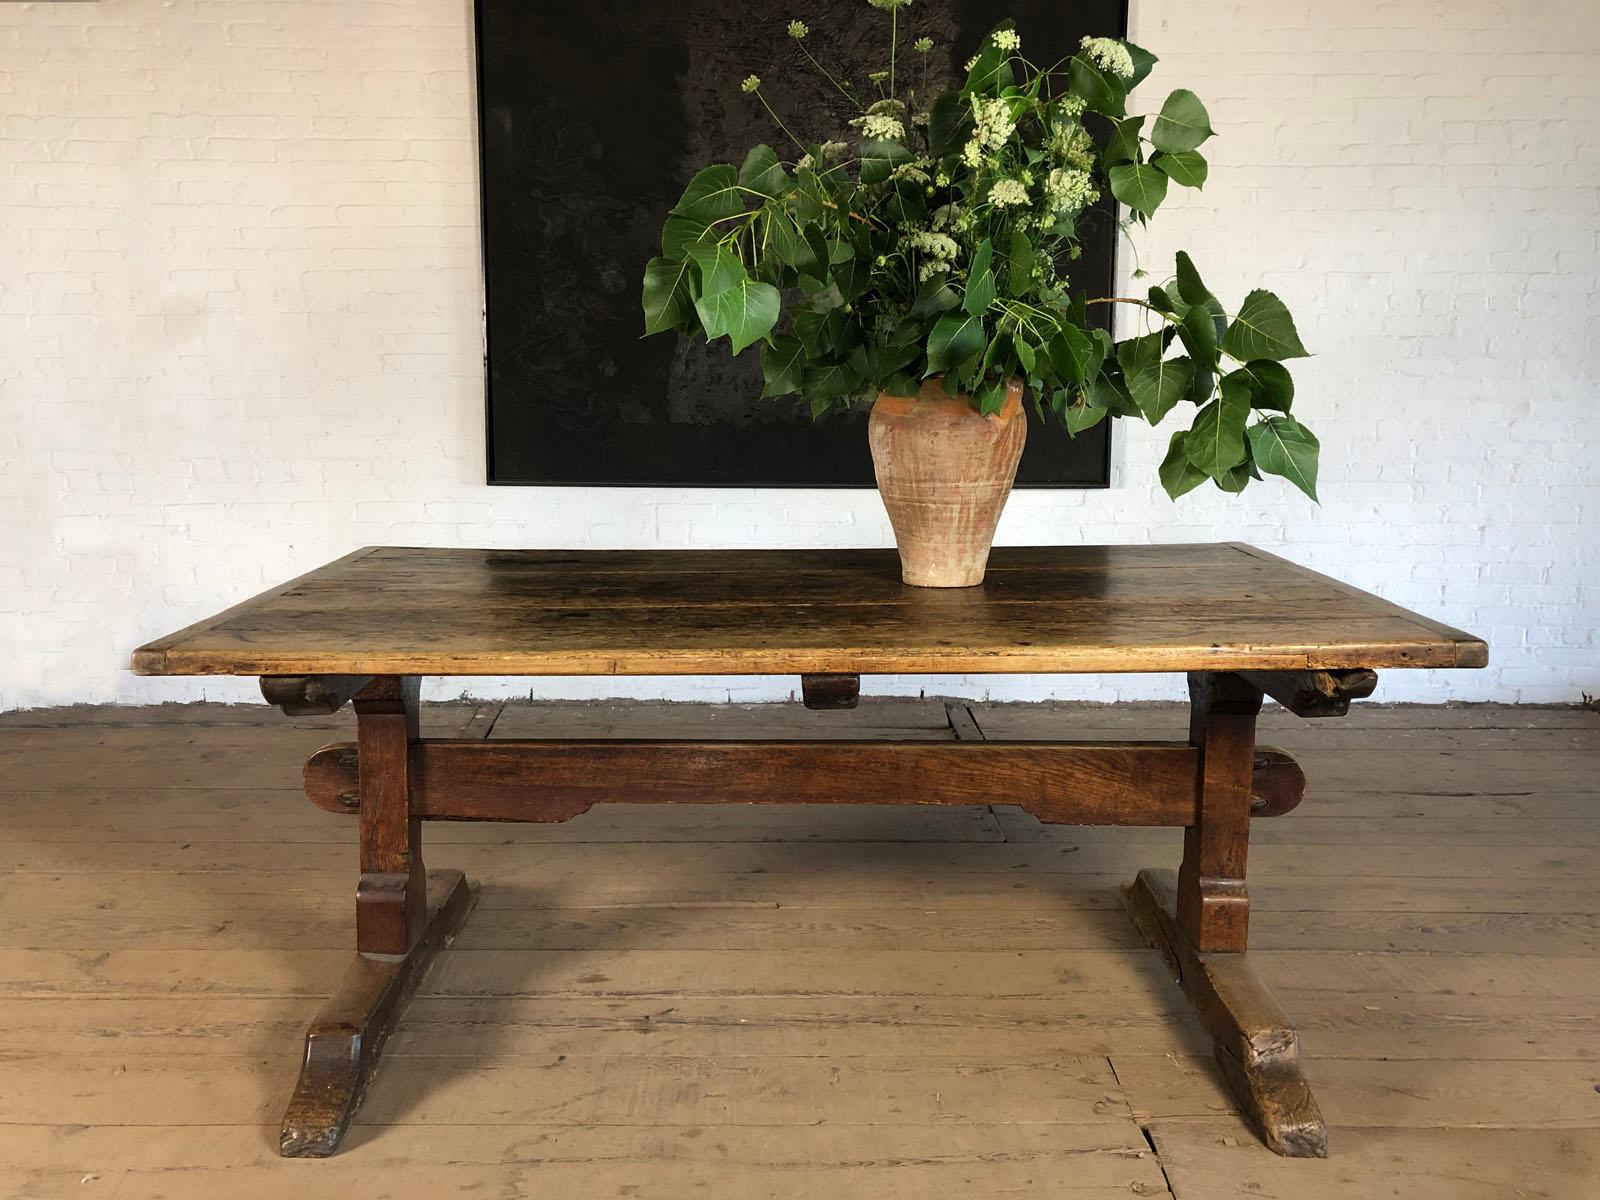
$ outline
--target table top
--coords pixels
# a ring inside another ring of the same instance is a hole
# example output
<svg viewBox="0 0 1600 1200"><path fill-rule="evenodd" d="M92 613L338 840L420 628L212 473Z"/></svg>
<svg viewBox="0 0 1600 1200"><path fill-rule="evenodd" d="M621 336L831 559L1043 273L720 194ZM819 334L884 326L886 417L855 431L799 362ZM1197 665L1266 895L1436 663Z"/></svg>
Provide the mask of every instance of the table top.
<svg viewBox="0 0 1600 1200"><path fill-rule="evenodd" d="M135 651L131 669L144 675L629 675L851 673L1072 673L1484 666L1488 655L1482 641L1252 547L1237 544L996 548L984 584L955 590L902 585L895 550L760 550L598 551L366 548Z"/></svg>

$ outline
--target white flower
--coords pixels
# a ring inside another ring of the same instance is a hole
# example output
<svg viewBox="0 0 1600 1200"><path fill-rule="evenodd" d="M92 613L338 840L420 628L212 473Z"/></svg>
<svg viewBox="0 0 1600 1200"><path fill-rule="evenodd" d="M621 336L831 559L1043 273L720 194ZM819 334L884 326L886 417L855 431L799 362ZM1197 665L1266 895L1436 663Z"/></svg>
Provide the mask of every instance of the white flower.
<svg viewBox="0 0 1600 1200"><path fill-rule="evenodd" d="M993 184L990 190L988 200L994 207L1025 206L1029 203L1027 188L1021 181L1013 179L1002 179Z"/></svg>
<svg viewBox="0 0 1600 1200"><path fill-rule="evenodd" d="M1051 212L1076 212L1086 207L1100 197L1091 177L1085 170L1054 168L1045 181L1045 193Z"/></svg>
<svg viewBox="0 0 1600 1200"><path fill-rule="evenodd" d="M1011 137L1015 129L1008 102L1003 98L988 99L974 96L972 100L975 128L972 140L989 150L999 150Z"/></svg>
<svg viewBox="0 0 1600 1200"><path fill-rule="evenodd" d="M1067 92L1058 102L1060 107L1066 116L1073 118L1080 117L1087 107L1085 98Z"/></svg>
<svg viewBox="0 0 1600 1200"><path fill-rule="evenodd" d="M970 72L976 64L978 60L978 56L974 55L965 62L963 69L965 72Z"/></svg>
<svg viewBox="0 0 1600 1200"><path fill-rule="evenodd" d="M945 234L931 231L913 230L907 234L905 241L909 248L948 262L959 256L959 247L953 238Z"/></svg>
<svg viewBox="0 0 1600 1200"><path fill-rule="evenodd" d="M993 44L1002 51L1015 52L1020 48L1020 36L1013 30L1002 30L995 31L992 35Z"/></svg>
<svg viewBox="0 0 1600 1200"><path fill-rule="evenodd" d="M1082 170L1090 170L1094 162L1094 142L1083 125L1075 123L1052 126L1050 133L1049 150L1053 156L1068 166Z"/></svg>
<svg viewBox="0 0 1600 1200"><path fill-rule="evenodd" d="M907 179L919 184L925 184L929 182L929 176L924 168L916 162L902 164L894 169L889 176L891 181L896 180Z"/></svg>
<svg viewBox="0 0 1600 1200"><path fill-rule="evenodd" d="M982 162L982 146L975 140L965 144L962 153L962 160L965 165L974 170L980 169Z"/></svg>
<svg viewBox="0 0 1600 1200"><path fill-rule="evenodd" d="M1134 67L1130 53L1120 40L1108 38L1095 38L1086 36L1081 40L1080 45L1087 55L1096 65L1125 79L1130 78L1134 73Z"/></svg>
<svg viewBox="0 0 1600 1200"><path fill-rule="evenodd" d="M821 155L824 160L837 160L850 148L848 143L836 141L824 142L820 147Z"/></svg>
<svg viewBox="0 0 1600 1200"><path fill-rule="evenodd" d="M931 225L933 230L939 231L954 223L959 216L960 210L959 206L952 204L946 204L936 209L931 215Z"/></svg>
<svg viewBox="0 0 1600 1200"><path fill-rule="evenodd" d="M904 138L905 131L902 122L895 117L881 114L869 114L864 119L862 125L863 136L869 139L899 141Z"/></svg>
<svg viewBox="0 0 1600 1200"><path fill-rule="evenodd" d="M741 82L741 89L746 93L753 93L758 90L761 85L760 77L754 74L751 74Z"/></svg>
<svg viewBox="0 0 1600 1200"><path fill-rule="evenodd" d="M913 48L920 53L926 54L933 49L934 44L931 38L925 36L916 40L913 44Z"/></svg>
<svg viewBox="0 0 1600 1200"><path fill-rule="evenodd" d="M908 6L912 0L867 0L872 6L883 10L896 10Z"/></svg>
<svg viewBox="0 0 1600 1200"><path fill-rule="evenodd" d="M934 274L948 271L959 254L959 248L955 240L945 234L931 231L913 230L906 235L902 243L906 249L920 253L925 258L918 271L919 280L924 281Z"/></svg>
<svg viewBox="0 0 1600 1200"><path fill-rule="evenodd" d="M791 20L787 26L787 30L790 37L797 40L802 40L808 35L809 31L808 27L803 21L797 20Z"/></svg>

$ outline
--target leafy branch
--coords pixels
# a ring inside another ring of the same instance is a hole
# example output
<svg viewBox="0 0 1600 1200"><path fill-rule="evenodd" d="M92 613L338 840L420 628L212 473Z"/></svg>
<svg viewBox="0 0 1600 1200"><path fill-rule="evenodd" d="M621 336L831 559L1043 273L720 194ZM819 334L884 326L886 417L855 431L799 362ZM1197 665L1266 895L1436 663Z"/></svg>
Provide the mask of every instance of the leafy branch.
<svg viewBox="0 0 1600 1200"><path fill-rule="evenodd" d="M817 414L885 392L907 396L936 381L983 412L999 411L1009 380L1021 377L1036 408L1073 436L1108 418L1137 417L1158 425L1179 405L1192 406L1188 427L1173 434L1159 478L1175 498L1207 481L1234 493L1265 473L1281 475L1314 498L1319 444L1290 412L1295 387L1284 362L1306 355L1287 307L1259 288L1228 312L1183 252L1171 278L1140 296L1086 296L1070 287L1069 273L1093 219L1107 219L1104 198L1121 202L1129 225L1145 225L1176 187L1202 188L1210 170L1200 148L1213 134L1206 106L1190 90L1172 90L1155 114L1129 114L1129 96L1156 66L1157 57L1125 39L1085 38L1078 52L1042 71L1021 54L1021 38L1009 20L994 28L968 62L960 84L927 99L928 37L913 42L924 63L920 88L901 94L900 0L868 0L888 13L888 69L871 76L881 96L869 104L811 54L803 21L787 25L805 58L857 111L844 138L803 142L773 108L754 74L743 82L798 151L786 161L765 144L752 148L741 166L714 164L696 174L665 220L661 255L646 265L642 295L646 334L672 330L727 341L735 355L759 343L766 397L797 395ZM1090 311L1119 303L1154 315L1143 333L1115 342Z"/></svg>

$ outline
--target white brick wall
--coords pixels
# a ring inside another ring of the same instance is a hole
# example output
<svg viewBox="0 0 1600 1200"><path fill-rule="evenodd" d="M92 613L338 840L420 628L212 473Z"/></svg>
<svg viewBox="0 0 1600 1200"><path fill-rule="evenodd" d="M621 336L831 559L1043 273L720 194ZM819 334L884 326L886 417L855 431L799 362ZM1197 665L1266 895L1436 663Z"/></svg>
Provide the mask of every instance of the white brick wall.
<svg viewBox="0 0 1600 1200"><path fill-rule="evenodd" d="M887 544L888 525L872 492L487 489L484 485L470 5L466 0L119 0L105 3L0 3L0 708L70 701L252 697L248 681L135 680L122 669L132 646L354 547L369 542L571 546ZM1225 298L1261 280L1286 297L1317 357L1298 370L1303 414L1325 441L1321 508L1282 485L1255 486L1243 499L1200 492L1173 506L1158 492L1154 469L1168 435L1123 423L1111 491L1018 494L1002 525L1002 542L1242 539L1273 549L1490 639L1493 665L1484 673L1390 673L1381 698L1567 701L1600 688L1600 486L1595 482L1600 242L1600 9L1590 0L1214 0L1135 0L1132 37L1164 57L1145 104L1182 84L1206 98L1219 131L1207 190L1177 194L1142 250L1158 270L1185 246ZM1143 697L1175 694L1171 678L943 680L929 687L1007 696ZM544 694L784 695L792 681L561 682ZM476 681L479 694L525 691L524 682ZM917 688L921 680L873 680L879 690Z"/></svg>

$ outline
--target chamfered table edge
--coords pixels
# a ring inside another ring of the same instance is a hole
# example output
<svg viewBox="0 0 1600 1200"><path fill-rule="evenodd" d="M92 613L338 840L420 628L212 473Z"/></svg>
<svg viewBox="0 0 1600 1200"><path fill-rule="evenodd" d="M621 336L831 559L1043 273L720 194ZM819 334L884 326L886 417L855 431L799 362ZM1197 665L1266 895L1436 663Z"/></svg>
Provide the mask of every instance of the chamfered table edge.
<svg viewBox="0 0 1600 1200"><path fill-rule="evenodd" d="M350 674L497 676L774 675L805 673L906 674L1118 674L1198 671L1477 668L1487 665L1487 646L1481 639L1391 603L1358 588L1247 544L1220 543L1258 560L1274 563L1353 597L1382 602L1398 617L1430 636L1413 640L1258 649L1209 645L1148 645L1125 649L1102 646L1075 648L1016 648L995 653L929 648L898 650L800 647L735 651L631 651L624 653L582 650L446 653L383 652L360 655L327 652L251 653L205 649L186 651L182 644L243 612L333 568L393 547L367 545L134 650L129 668L135 675L226 676Z"/></svg>

